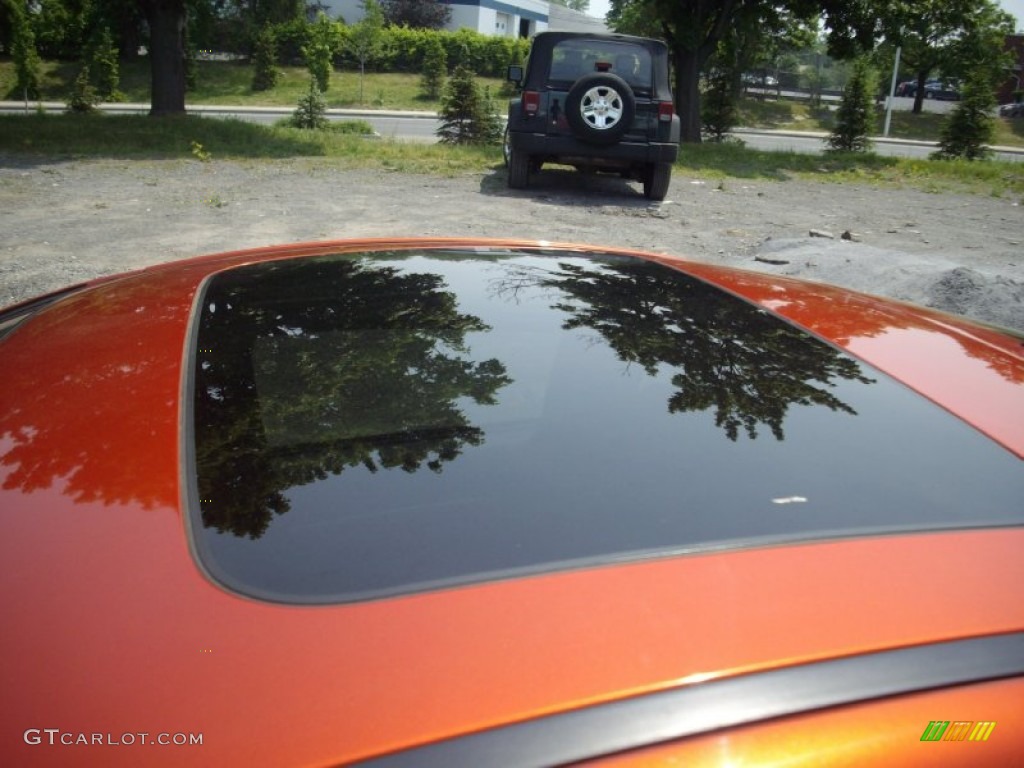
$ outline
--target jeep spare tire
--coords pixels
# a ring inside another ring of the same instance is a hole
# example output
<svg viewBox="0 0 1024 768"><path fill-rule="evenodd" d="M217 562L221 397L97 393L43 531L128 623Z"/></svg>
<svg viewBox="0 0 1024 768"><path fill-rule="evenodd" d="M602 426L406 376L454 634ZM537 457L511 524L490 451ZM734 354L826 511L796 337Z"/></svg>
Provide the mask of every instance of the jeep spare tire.
<svg viewBox="0 0 1024 768"><path fill-rule="evenodd" d="M580 78L570 89L566 98L566 118L576 137L582 141L599 145L609 145L619 141L633 121L635 109L635 98L629 86L622 78L610 73L595 73Z"/></svg>

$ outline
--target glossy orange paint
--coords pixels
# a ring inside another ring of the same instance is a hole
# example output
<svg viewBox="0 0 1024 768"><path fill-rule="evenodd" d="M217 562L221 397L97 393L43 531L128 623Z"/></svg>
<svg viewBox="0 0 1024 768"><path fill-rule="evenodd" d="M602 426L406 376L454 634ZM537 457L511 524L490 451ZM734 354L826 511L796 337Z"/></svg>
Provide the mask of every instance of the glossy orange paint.
<svg viewBox="0 0 1024 768"><path fill-rule="evenodd" d="M192 299L205 276L236 264L315 253L435 246L500 247L524 243L446 241L349 241L240 252L167 265L105 282L43 310L0 344L6 381L0 393L0 561L4 562L2 667L0 678L0 765L318 765L339 763L488 727L718 676L874 650L1024 629L1022 528L883 537L687 556L518 579L344 606L297 607L256 602L227 592L205 578L190 553L182 512L181 430L182 368ZM875 318L859 323L867 299L831 307L839 294L782 281L785 300L808 307L803 322L821 334L827 319L851 328L850 339L874 339ZM58 729L61 734L202 733L202 746L28 744L23 734L30 729ZM738 292L753 277L697 268L693 271ZM971 358L959 338L942 354ZM987 385L999 389L1005 373L988 368ZM924 722L941 715L921 710Z"/></svg>

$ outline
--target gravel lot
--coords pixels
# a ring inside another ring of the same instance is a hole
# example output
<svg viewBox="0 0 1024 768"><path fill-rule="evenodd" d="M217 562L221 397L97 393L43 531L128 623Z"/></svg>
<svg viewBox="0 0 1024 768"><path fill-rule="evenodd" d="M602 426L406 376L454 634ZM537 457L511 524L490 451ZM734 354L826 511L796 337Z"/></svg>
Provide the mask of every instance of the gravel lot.
<svg viewBox="0 0 1024 768"><path fill-rule="evenodd" d="M355 237L426 236L512 237L629 247L823 281L919 303L1024 330L1024 210L1021 199L894 190L819 182L751 180L699 181L677 171L668 199L660 205L644 200L636 183L569 172L542 173L527 192L507 190L503 170L448 178L339 169L310 160L235 162L86 160L42 161L0 156L0 306L82 280L205 253L290 242ZM837 238L810 237L811 229ZM839 239L847 231L855 240Z"/></svg>

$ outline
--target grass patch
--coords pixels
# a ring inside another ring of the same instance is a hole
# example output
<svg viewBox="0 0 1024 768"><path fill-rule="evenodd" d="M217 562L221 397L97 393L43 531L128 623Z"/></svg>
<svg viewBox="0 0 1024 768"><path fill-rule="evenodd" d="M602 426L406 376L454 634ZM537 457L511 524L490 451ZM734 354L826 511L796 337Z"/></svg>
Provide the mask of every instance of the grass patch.
<svg viewBox="0 0 1024 768"><path fill-rule="evenodd" d="M191 116L158 119L142 116L48 114L44 115L0 115L0 151L57 157L179 158L204 160L315 157L333 160L338 166L445 175L481 173L500 167L500 147L463 147L371 139L350 130L361 130L369 126L349 128L336 124L326 130L310 132L281 124L270 126L242 121ZM940 161L887 157L874 154L808 154L756 151L737 143L684 145L678 165L681 171L708 178L732 178L783 181L794 178L912 188L930 191L955 191L989 195L1024 194L1024 163Z"/></svg>
<svg viewBox="0 0 1024 768"><path fill-rule="evenodd" d="M303 130L282 125L269 126L232 119L215 119L192 116L156 119L145 116L49 115L0 115L0 151L44 156L155 159L180 158L205 160L317 157L335 160L344 167L452 175L467 172L480 172L501 164L500 147L460 147L370 139L339 124L322 131Z"/></svg>
<svg viewBox="0 0 1024 768"><path fill-rule="evenodd" d="M332 134L345 135L351 135L365 137L372 137L376 136L376 132L371 124L365 120L351 119L343 119L329 122L327 126L324 130ZM274 128L289 128L293 127L291 117L284 117L274 123Z"/></svg>
<svg viewBox="0 0 1024 768"><path fill-rule="evenodd" d="M835 112L827 107L814 108L805 102L785 100L760 100L753 98L744 98L738 103L739 124L744 127L753 128L818 132L832 132L835 122ZM918 115L908 111L893 111L891 118L889 137L894 138L938 142L947 115L927 112ZM1024 147L1024 120L1019 119L997 118L993 145ZM884 130L885 110L880 108L877 112L874 131L875 135L881 136Z"/></svg>
<svg viewBox="0 0 1024 768"><path fill-rule="evenodd" d="M808 122L801 130L818 130L809 123L809 110L807 105L800 102L785 100L768 99L764 100L746 97L740 99L737 105L739 124L744 127L770 129L781 129L794 128Z"/></svg>
<svg viewBox="0 0 1024 768"><path fill-rule="evenodd" d="M678 167L695 175L712 179L733 178L781 181L794 178L835 182L849 182L898 188L910 188L933 192L949 191L1000 196L1007 194L1024 195L1024 163L992 161L988 162L942 161L881 156L873 153L829 153L813 155L790 152L769 152L750 149L738 143L684 145Z"/></svg>

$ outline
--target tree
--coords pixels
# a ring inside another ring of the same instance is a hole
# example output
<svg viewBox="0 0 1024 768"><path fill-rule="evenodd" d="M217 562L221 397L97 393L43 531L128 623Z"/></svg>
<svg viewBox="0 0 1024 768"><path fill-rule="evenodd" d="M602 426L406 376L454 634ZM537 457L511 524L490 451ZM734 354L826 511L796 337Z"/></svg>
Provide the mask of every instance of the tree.
<svg viewBox="0 0 1024 768"><path fill-rule="evenodd" d="M149 55L151 68L151 116L185 115L185 42L186 0L140 0L150 31Z"/></svg>
<svg viewBox="0 0 1024 768"><path fill-rule="evenodd" d="M940 69L945 76L969 72L979 58L999 59L1002 49L1002 36L1013 31L1012 19L991 0L888 0L878 3L879 30L891 44L901 46L903 63L914 73L916 83L914 113L921 114L926 91L925 84L932 73ZM976 47L971 54L966 53L970 47ZM979 52L977 45L986 50Z"/></svg>
<svg viewBox="0 0 1024 768"><path fill-rule="evenodd" d="M375 0L363 0L362 5L364 12L364 16L362 20L351 27L347 41L347 48L360 63L360 103L363 103L363 92L365 69L367 63L379 55L382 45L382 33L384 25L384 16L380 4Z"/></svg>
<svg viewBox="0 0 1024 768"><path fill-rule="evenodd" d="M116 101L123 100L124 96L119 90L120 76L118 52L109 28L102 25L93 35L87 50L87 66L98 98L103 101Z"/></svg>
<svg viewBox="0 0 1024 768"><path fill-rule="evenodd" d="M726 40L735 49L734 62L738 78L749 72L757 72L761 77L761 100L765 97L767 75L773 71L777 74L783 59L812 48L817 43L819 34L817 21L809 22L803 18L787 12L780 12L773 20L775 27L764 27L764 20L747 18L745 25L733 27L732 34L727 35Z"/></svg>
<svg viewBox="0 0 1024 768"><path fill-rule="evenodd" d="M89 19L94 13L87 4L65 0L34 0L30 5L23 0L11 0L11 6L31 7L31 24L38 52L45 58L64 59L81 59L83 54L83 45L86 35ZM4 26L0 18L0 29ZM13 31L13 18L10 26Z"/></svg>
<svg viewBox="0 0 1024 768"><path fill-rule="evenodd" d="M0 47L5 53L11 50L13 39L13 32L15 24L15 20L16 6L9 0L0 0Z"/></svg>
<svg viewBox="0 0 1024 768"><path fill-rule="evenodd" d="M862 57L855 63L852 75L844 90L842 100L837 114L836 125L828 141L831 150L840 151L863 152L872 147L868 137L874 124L874 95L875 89L874 76L866 59Z"/></svg>
<svg viewBox="0 0 1024 768"><path fill-rule="evenodd" d="M252 91L262 91L269 90L275 87L279 74L277 63L276 39L272 28L268 23L260 31L256 38L254 55L253 60L254 70L252 86Z"/></svg>
<svg viewBox="0 0 1024 768"><path fill-rule="evenodd" d="M681 2L677 0L611 0L610 22L616 31L664 37L668 44L675 77L675 105L682 122L681 138L685 142L701 142L700 77L719 44L730 30L737 27L761 29L766 36L795 23L809 26L817 23L824 14L830 29L830 44L845 55L871 47L877 22L865 2L851 3L846 0L703 0L699 2Z"/></svg>
<svg viewBox="0 0 1024 768"><path fill-rule="evenodd" d="M992 79L994 88L1004 80L1007 72L1014 66L1013 57L1005 46L1006 36L1014 34L1014 19L991 0L983 0L975 8L960 34L947 48L943 68L965 77L982 69Z"/></svg>
<svg viewBox="0 0 1024 768"><path fill-rule="evenodd" d="M978 160L987 158L992 152L985 145L991 142L995 126L993 113L997 105L991 73L983 66L979 66L969 74L963 86L962 99L942 129L940 148L933 156L938 159L955 159Z"/></svg>
<svg viewBox="0 0 1024 768"><path fill-rule="evenodd" d="M8 3L13 17L12 52L15 65L16 82L11 94L19 98L32 99L39 98L40 61L31 24L24 11L17 3L12 0Z"/></svg>
<svg viewBox="0 0 1024 768"><path fill-rule="evenodd" d="M714 65L710 70L707 80L707 88L702 99L702 122L704 134L715 143L724 141L729 131L736 126L738 119L737 100L739 88L739 73L736 67L736 54L735 37L721 42L719 49L712 61Z"/></svg>
<svg viewBox="0 0 1024 768"><path fill-rule="evenodd" d="M291 124L296 127L310 130L323 129L328 126L327 111L327 105L322 92L319 89L316 79L311 77L308 93L299 100L297 108L293 113L291 120Z"/></svg>
<svg viewBox="0 0 1024 768"><path fill-rule="evenodd" d="M320 12L315 23L311 25L310 40L308 44L302 48L302 52L311 75L315 80L320 91L324 93L329 89L331 72L333 68L333 53L339 47L338 36L335 23L329 20L325 13Z"/></svg>
<svg viewBox="0 0 1024 768"><path fill-rule="evenodd" d="M90 69L87 63L81 70L75 81L72 92L67 104L67 111L71 113L88 114L96 112L96 106L100 101L95 88L91 82Z"/></svg>
<svg viewBox="0 0 1024 768"><path fill-rule="evenodd" d="M412 28L441 29L447 25L451 17L451 10L449 4L436 0L382 0L382 10L387 23L394 26L406 26Z"/></svg>
<svg viewBox="0 0 1024 768"><path fill-rule="evenodd" d="M422 95L428 99L437 99L442 90L446 74L446 54L440 39L433 35L427 43L423 61L423 66L420 85Z"/></svg>
<svg viewBox="0 0 1024 768"><path fill-rule="evenodd" d="M489 99L482 95L469 68L464 65L458 65L449 82L442 100L440 114L441 124L436 133L444 144L488 144L497 143L501 136L501 125L494 113Z"/></svg>
<svg viewBox="0 0 1024 768"><path fill-rule="evenodd" d="M589 8L590 0L550 0L555 4L563 6L578 12L586 12Z"/></svg>
<svg viewBox="0 0 1024 768"><path fill-rule="evenodd" d="M654 14L653 0L610 0L609 11L606 17L606 23L613 30L620 33L651 37L660 37L663 32L663 26L659 20Z"/></svg>
<svg viewBox="0 0 1024 768"><path fill-rule="evenodd" d="M239 0L235 0L241 9L248 5L248 9L252 23L259 26L266 24L284 24L297 19L306 20L306 0L250 0L249 4Z"/></svg>

